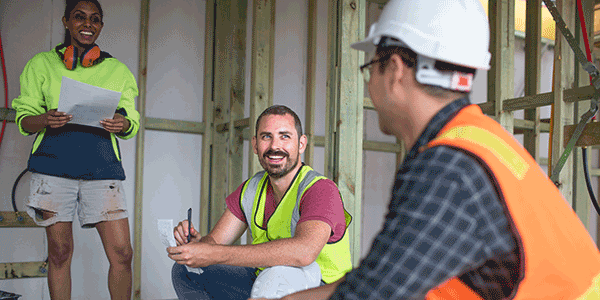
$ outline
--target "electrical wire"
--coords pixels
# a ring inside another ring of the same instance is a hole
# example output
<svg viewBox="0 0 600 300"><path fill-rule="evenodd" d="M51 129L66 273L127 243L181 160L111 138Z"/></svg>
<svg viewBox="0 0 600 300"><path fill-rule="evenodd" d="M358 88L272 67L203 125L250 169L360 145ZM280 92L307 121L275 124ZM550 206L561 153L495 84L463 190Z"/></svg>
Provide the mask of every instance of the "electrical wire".
<svg viewBox="0 0 600 300"><path fill-rule="evenodd" d="M591 50L589 44L588 34L587 30L583 8L581 0L578 0L577 2L579 19L580 21L584 43L585 44L586 56L589 62L592 62ZM590 82L592 82L592 76L593 75L589 74Z"/></svg>
<svg viewBox="0 0 600 300"><path fill-rule="evenodd" d="M587 151L586 147L582 147L582 159L584 174L586 185L590 198L590 200L599 216L600 216L600 208L598 204L591 185L588 169L587 158ZM577 3L580 23L582 31L586 53L587 58L589 62L592 62L591 50L590 47L585 19L583 8L581 0L578 0ZM592 76L590 73L590 82L592 82ZM594 120L595 116L591 119Z"/></svg>
<svg viewBox="0 0 600 300"><path fill-rule="evenodd" d="M13 185L11 196L12 200L12 204L14 211L14 212L18 212L18 210L16 204L16 197L15 199L16 189L18 184L20 180L25 174L28 170L29 169L26 169L22 171L15 181Z"/></svg>
<svg viewBox="0 0 600 300"><path fill-rule="evenodd" d="M4 82L4 88L5 108L8 108L8 87L4 53L2 43L1 34L0 36L0 58ZM15 199L15 194L17 185L19 181L22 177L27 171L27 169L20 174L14 183L11 196L12 196L12 204L14 212L18 212ZM0 144L1 146L4 135L6 127L7 120L3 120L2 124L2 128L0 132Z"/></svg>
<svg viewBox="0 0 600 300"><path fill-rule="evenodd" d="M8 108L8 90L7 75L6 71L4 54L2 44L1 34L0 36L0 58L2 70L3 75L4 87L5 108ZM2 144L7 122L6 118L2 123L2 128L0 131L0 145Z"/></svg>
<svg viewBox="0 0 600 300"><path fill-rule="evenodd" d="M583 147L582 150L583 168L587 189L589 194L591 199L590 199L598 215L600 215L600 207L598 204L593 191L590 180L590 177L588 173L587 156L587 151L586 147Z"/></svg>

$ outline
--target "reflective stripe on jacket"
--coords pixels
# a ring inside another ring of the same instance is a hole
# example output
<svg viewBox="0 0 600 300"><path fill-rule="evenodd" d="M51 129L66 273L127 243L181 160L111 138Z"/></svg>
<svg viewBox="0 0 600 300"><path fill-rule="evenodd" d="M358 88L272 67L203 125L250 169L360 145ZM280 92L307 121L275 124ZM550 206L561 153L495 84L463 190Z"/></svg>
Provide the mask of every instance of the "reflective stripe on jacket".
<svg viewBox="0 0 600 300"><path fill-rule="evenodd" d="M575 213L546 174L522 146L496 122L483 114L478 105L471 105L462 109L441 131L436 138L429 143L427 147L446 146L461 149L477 157L488 170L500 193L499 198L505 204L507 216L512 222L512 228L521 253L521 275L511 299L600 299L600 254L585 228ZM461 281L456 276L428 292L426 299L482 299L479 295Z"/></svg>
<svg viewBox="0 0 600 300"><path fill-rule="evenodd" d="M299 205L303 195L316 181L327 178L318 173L308 166L302 165L296 176L267 223L267 227L263 227L266 195L266 189L268 182L268 174L264 171L257 173L244 184L240 198L240 203L250 229L253 240L252 244L259 244L274 240L293 237L300 217ZM336 281L352 269L349 247L349 238L346 230L342 238L337 242L329 243L324 246L316 260L320 267L323 281L329 283ZM351 217L345 210L346 229L350 223Z"/></svg>

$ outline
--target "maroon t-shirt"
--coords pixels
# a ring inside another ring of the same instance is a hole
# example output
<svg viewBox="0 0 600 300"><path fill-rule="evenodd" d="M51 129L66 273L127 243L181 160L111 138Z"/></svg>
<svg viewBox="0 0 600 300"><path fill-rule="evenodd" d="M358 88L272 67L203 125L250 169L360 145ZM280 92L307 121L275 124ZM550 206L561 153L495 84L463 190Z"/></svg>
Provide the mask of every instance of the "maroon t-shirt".
<svg viewBox="0 0 600 300"><path fill-rule="evenodd" d="M314 183L303 195L299 207L300 217L298 224L310 220L316 220L323 221L331 227L332 231L328 243L337 242L343 237L345 230L345 219L342 201L337 187L334 182L328 179L322 179ZM241 191L244 184L242 184L231 194L226 199L226 203L229 210L241 221L248 224L240 206L240 201ZM276 206L272 188L268 183L266 198L264 224L267 222L275 210Z"/></svg>

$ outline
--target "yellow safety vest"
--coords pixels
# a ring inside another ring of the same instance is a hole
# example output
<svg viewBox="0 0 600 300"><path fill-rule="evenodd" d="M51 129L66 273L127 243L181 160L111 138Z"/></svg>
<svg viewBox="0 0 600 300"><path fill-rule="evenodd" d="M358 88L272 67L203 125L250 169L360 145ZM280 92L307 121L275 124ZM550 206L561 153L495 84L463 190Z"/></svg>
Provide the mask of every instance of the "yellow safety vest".
<svg viewBox="0 0 600 300"><path fill-rule="evenodd" d="M244 184L240 198L240 204L249 225L253 240L251 244L259 244L274 240L293 237L297 223L300 218L299 205L304 192L310 188L316 181L327 178L303 164L281 201L267 222L266 228L263 227L266 195L266 189L268 182L268 174L264 171L258 172ZM346 230L342 238L337 242L329 243L324 246L316 260L321 270L323 282L330 283L336 281L352 269L351 258L349 248L349 238ZM347 229L352 217L344 208L345 220Z"/></svg>

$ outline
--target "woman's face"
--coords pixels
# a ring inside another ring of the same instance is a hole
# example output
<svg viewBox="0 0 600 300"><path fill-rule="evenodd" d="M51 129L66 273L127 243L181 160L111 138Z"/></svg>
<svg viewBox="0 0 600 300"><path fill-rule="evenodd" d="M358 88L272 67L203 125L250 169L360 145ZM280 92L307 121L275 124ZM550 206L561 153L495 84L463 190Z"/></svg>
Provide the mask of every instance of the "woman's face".
<svg viewBox="0 0 600 300"><path fill-rule="evenodd" d="M87 1L83 1L78 3L70 13L68 21L64 16L62 20L64 25L69 32L71 37L71 44L77 46L83 47L93 45L97 39L103 27L103 22L98 8L93 4Z"/></svg>

